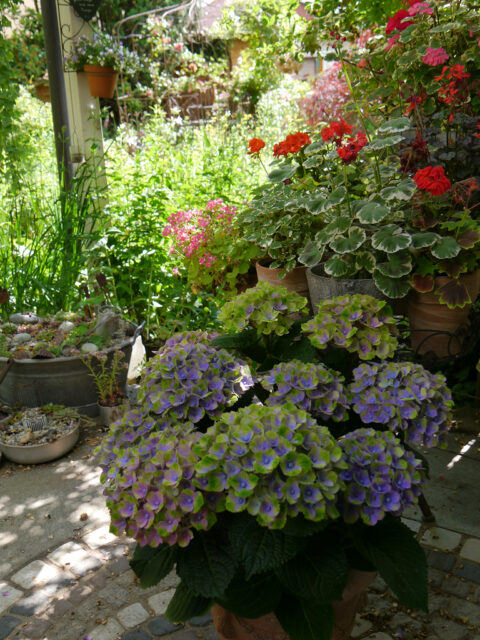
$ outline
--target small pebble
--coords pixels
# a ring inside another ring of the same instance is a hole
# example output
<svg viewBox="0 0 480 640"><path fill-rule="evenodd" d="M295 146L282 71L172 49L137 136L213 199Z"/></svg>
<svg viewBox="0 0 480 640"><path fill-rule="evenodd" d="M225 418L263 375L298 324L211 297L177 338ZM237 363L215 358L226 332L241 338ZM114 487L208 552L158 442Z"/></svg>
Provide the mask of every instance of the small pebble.
<svg viewBox="0 0 480 640"><path fill-rule="evenodd" d="M84 343L81 347L81 351L84 353L92 353L98 351L99 349L97 345L93 343Z"/></svg>

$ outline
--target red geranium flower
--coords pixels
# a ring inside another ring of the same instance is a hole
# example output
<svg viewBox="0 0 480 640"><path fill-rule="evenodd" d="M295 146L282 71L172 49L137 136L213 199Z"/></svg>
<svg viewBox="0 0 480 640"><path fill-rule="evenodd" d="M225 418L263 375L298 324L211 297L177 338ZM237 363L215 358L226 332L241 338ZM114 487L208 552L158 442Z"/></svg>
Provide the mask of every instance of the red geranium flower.
<svg viewBox="0 0 480 640"><path fill-rule="evenodd" d="M360 132L354 137L348 138L346 142L340 147L336 149L337 153L341 159L344 164L348 164L356 159L360 150L366 145L368 141L364 133Z"/></svg>
<svg viewBox="0 0 480 640"><path fill-rule="evenodd" d="M333 138L335 143L338 145L342 143L341 142L343 136L351 134L353 130L353 126L348 125L342 117L338 122L334 122L330 125L326 127L321 131L321 135L322 139L326 142Z"/></svg>
<svg viewBox="0 0 480 640"><path fill-rule="evenodd" d="M286 155L290 153L296 153L300 151L305 145L311 144L311 139L307 133L296 132L298 133L288 135L285 140L281 142L274 145L273 152L274 156Z"/></svg>
<svg viewBox="0 0 480 640"><path fill-rule="evenodd" d="M398 10L389 20L386 27L386 33L387 35L396 30L402 31L415 22L412 20L403 21L404 18L410 17L408 11L403 9Z"/></svg>
<svg viewBox="0 0 480 640"><path fill-rule="evenodd" d="M264 141L262 139L258 138L254 138L249 141L248 146L249 148L248 153L250 154L254 154L259 153L261 149L262 149L266 146Z"/></svg>
<svg viewBox="0 0 480 640"><path fill-rule="evenodd" d="M418 188L429 192L435 196L441 195L447 191L451 186L451 182L445 175L444 168L440 166L428 166L419 170L418 170L413 178Z"/></svg>

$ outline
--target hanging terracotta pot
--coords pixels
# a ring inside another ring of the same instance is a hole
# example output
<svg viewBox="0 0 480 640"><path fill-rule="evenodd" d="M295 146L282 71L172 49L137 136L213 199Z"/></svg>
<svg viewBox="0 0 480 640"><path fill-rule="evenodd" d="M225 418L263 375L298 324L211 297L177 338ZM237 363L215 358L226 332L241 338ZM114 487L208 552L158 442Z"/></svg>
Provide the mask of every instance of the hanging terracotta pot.
<svg viewBox="0 0 480 640"><path fill-rule="evenodd" d="M299 266L286 273L284 277L280 279L280 273L285 270L278 268L272 268L268 267L269 259L263 259L255 263L258 281L264 281L268 282L274 286L284 286L288 291L295 292L303 296L309 300L308 284L306 278L306 266Z"/></svg>
<svg viewBox="0 0 480 640"><path fill-rule="evenodd" d="M275 615L271 613L256 619L249 619L236 616L216 603L212 608L212 614L214 625L220 640L289 640L288 634L284 631ZM333 603L334 615L334 627L331 640L349 640L353 628L356 614L366 605L366 593L369 586L377 574L373 572L350 570L347 584L342 595L342 600Z"/></svg>
<svg viewBox="0 0 480 640"><path fill-rule="evenodd" d="M90 92L92 97L113 98L117 84L118 76L118 71L110 67L104 67L97 65L84 65L84 71L86 74Z"/></svg>
<svg viewBox="0 0 480 640"><path fill-rule="evenodd" d="M460 329L468 327L468 316L472 304L466 304L463 308L458 307L451 309L445 304L440 303L437 293L422 293L412 290L409 294L407 300L407 313L410 321L411 339L411 345L413 350L421 355L431 352L438 357L454 356L462 351L463 339ZM460 276L460 281L464 284L473 303L478 295L480 287L480 269L472 273ZM444 276L435 278L435 291L453 280Z"/></svg>

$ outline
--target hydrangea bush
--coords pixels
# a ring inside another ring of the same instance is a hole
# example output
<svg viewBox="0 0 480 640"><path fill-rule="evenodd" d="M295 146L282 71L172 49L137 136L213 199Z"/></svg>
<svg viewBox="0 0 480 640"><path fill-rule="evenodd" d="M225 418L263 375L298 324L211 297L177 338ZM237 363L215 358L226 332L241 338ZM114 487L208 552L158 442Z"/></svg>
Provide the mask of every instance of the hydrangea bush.
<svg viewBox="0 0 480 640"><path fill-rule="evenodd" d="M273 610L291 640L317 640L318 636L304 629L325 629L325 638L331 638L330 602L340 599L351 567L360 566L378 570L406 607L426 609L426 564L422 549L398 516L418 499L426 474L411 445L433 446L442 441L450 421L451 397L442 375L432 375L417 364L386 361L395 352L394 321L384 303L367 296L344 296L321 303L314 318L304 324L295 317L306 303L302 297L263 283L224 306L220 318L231 333L214 337L201 331L173 336L148 366L142 380L138 404L113 425L101 448L102 480L112 518L112 531L134 537L138 543L131 565L145 587L155 584L175 566L181 582L166 612L169 618L178 622L203 613L215 601L240 616L254 618ZM321 359L334 352L343 363L341 375Z"/></svg>

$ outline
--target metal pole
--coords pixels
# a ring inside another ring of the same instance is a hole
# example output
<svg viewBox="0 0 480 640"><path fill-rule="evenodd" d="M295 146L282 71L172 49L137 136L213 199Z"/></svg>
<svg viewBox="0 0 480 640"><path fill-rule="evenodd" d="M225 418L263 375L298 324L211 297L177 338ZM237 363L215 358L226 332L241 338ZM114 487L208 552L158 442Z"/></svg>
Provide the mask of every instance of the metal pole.
<svg viewBox="0 0 480 640"><path fill-rule="evenodd" d="M41 0L41 7L50 89L56 152L60 184L63 191L69 191L73 175L73 167L70 155L70 132L64 76L62 48L60 38L56 0Z"/></svg>

